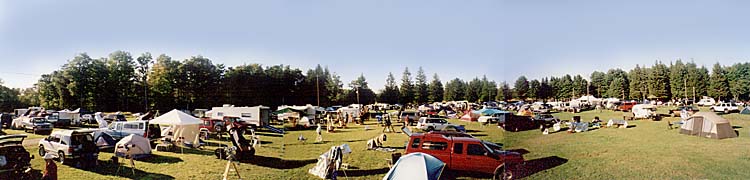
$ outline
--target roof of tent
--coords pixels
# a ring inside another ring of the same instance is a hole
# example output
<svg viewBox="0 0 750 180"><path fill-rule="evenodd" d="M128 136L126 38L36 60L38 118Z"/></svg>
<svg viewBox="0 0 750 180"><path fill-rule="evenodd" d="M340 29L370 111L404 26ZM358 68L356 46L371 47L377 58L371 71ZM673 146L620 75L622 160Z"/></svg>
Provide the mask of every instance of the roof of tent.
<svg viewBox="0 0 750 180"><path fill-rule="evenodd" d="M475 113L483 115L491 115L499 113L511 113L507 111L503 111L495 109L481 109L474 112Z"/></svg>
<svg viewBox="0 0 750 180"><path fill-rule="evenodd" d="M174 109L170 111L169 112L157 117L150 121L151 124L173 125L184 125L197 124L201 124L202 122L201 120L181 111L177 110L178 109Z"/></svg>
<svg viewBox="0 0 750 180"><path fill-rule="evenodd" d="M434 180L440 179L440 176L445 166L445 163L438 159L428 154L417 152L415 153L411 153L401 157L399 159L388 172L383 178L383 180L417 179Z"/></svg>
<svg viewBox="0 0 750 180"><path fill-rule="evenodd" d="M131 156L135 156L143 154L151 154L152 148L151 150L150 142L147 138L133 134L132 134L125 137L119 141L117 142L115 147L117 148L116 152L119 151L125 151L128 149L122 149L126 145L133 145L133 148L129 148L129 152ZM119 153L128 154L125 152L117 152Z"/></svg>
<svg viewBox="0 0 750 180"><path fill-rule="evenodd" d="M698 112L693 115L694 116L703 116L704 119L706 119L710 120L716 124L728 123L730 122L726 119L717 115L716 113L710 112Z"/></svg>

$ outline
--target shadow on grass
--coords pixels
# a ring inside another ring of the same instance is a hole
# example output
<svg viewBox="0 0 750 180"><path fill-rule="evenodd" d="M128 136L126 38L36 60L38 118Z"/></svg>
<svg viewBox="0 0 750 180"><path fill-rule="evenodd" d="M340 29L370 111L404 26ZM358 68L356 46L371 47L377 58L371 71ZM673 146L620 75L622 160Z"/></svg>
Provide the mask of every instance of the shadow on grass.
<svg viewBox="0 0 750 180"><path fill-rule="evenodd" d="M175 179L174 177L169 175L157 173L153 173L144 171L138 169L139 165L139 161L135 161L135 168L132 168L128 160L124 159L120 159L118 164L111 161L103 161L99 160L99 164L96 168L80 169L82 170L104 175L116 176L131 179ZM119 167L119 172L117 171Z"/></svg>
<svg viewBox="0 0 750 180"><path fill-rule="evenodd" d="M740 129L743 127L741 126L732 126L733 129Z"/></svg>
<svg viewBox="0 0 750 180"><path fill-rule="evenodd" d="M487 136L487 134L470 134L475 137L480 137Z"/></svg>
<svg viewBox="0 0 750 180"><path fill-rule="evenodd" d="M362 170L358 169L354 170L345 170L339 175L345 175L348 177L356 177L372 175L383 174L387 173L389 170L389 168L385 167L384 168L376 169Z"/></svg>
<svg viewBox="0 0 750 180"><path fill-rule="evenodd" d="M474 130L470 129L466 129L466 133L472 133L481 132L483 131Z"/></svg>
<svg viewBox="0 0 750 180"><path fill-rule="evenodd" d="M516 177L520 179L548 169L550 169L559 166L568 162L567 159L556 156L547 157L526 161L521 170L517 170Z"/></svg>
<svg viewBox="0 0 750 180"><path fill-rule="evenodd" d="M282 137L285 135L276 133L270 132L257 132L256 130L256 135L266 136L277 137Z"/></svg>
<svg viewBox="0 0 750 180"><path fill-rule="evenodd" d="M156 154L151 154L151 156L150 157L138 160L136 161L147 162L157 164L161 164L163 163L170 164L174 163L183 162L183 160L179 158L175 157L158 155Z"/></svg>
<svg viewBox="0 0 750 180"><path fill-rule="evenodd" d="M285 160L275 157L255 156L249 160L244 160L240 162L247 163L259 166L277 169L293 169L302 167L317 162L317 159L299 160Z"/></svg>
<svg viewBox="0 0 750 180"><path fill-rule="evenodd" d="M633 128L638 126L634 124L633 124L629 125L625 128Z"/></svg>
<svg viewBox="0 0 750 180"><path fill-rule="evenodd" d="M407 147L403 147L393 146L394 147L388 146L385 146L381 148L385 148L398 149L404 149Z"/></svg>

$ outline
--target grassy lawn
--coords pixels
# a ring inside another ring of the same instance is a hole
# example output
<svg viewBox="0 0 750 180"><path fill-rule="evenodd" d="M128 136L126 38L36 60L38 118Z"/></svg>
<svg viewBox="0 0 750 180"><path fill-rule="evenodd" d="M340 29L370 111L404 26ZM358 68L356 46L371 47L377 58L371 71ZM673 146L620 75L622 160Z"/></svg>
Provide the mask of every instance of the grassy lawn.
<svg viewBox="0 0 750 180"><path fill-rule="evenodd" d="M518 174L521 178L532 179L734 179L750 176L750 172L744 169L750 165L750 136L746 127L750 127L750 116L735 114L724 115L740 133L739 138L716 140L678 134L679 130L667 130L667 121L676 121L677 118L666 117L662 121L640 120L628 122L636 126L626 129L604 128L582 133L571 134L563 132L543 135L537 130L518 132L506 132L494 126L482 126L475 122L467 122L451 119L451 123L465 125L469 133L481 139L501 144L507 149L523 152L527 162L526 170ZM317 163L317 157L334 146L348 144L354 152L344 156L344 162L351 166L345 172L349 179L380 179L388 170L387 160L392 152L366 151L366 141L381 134L382 127L377 126L375 120L371 120L362 125L349 124L346 129L338 129L333 133L323 132L323 143L314 142L317 136L314 128L302 130L290 130L283 136L260 132L263 145L258 149L256 159L242 163L238 167L244 179L320 179L306 172ZM212 145L201 150L186 150L185 154L169 152L154 152L153 158L136 162L137 174L132 176L128 167L117 176L117 165L107 162L113 153L101 153L99 157L102 164L97 170L90 171L78 169L65 165L59 166L60 179L220 179L227 161L217 159L212 155L217 143L229 144L212 139ZM578 112L584 121L589 121L598 115L603 121L622 118L622 112L604 111ZM394 148L398 152L402 152L408 137L401 133L387 133L388 137L385 146ZM35 170L43 170L43 160L37 155L32 164ZM553 114L562 119L571 119L574 114L568 113ZM456 179L472 179L477 176L456 175ZM26 147L33 155L37 153L37 147ZM296 139L301 135L308 139L302 142ZM660 109L659 113L666 114L666 109ZM394 128L400 132L400 123ZM16 131L9 130L10 134L16 134Z"/></svg>
<svg viewBox="0 0 750 180"><path fill-rule="evenodd" d="M524 156L533 165L521 176L526 176L530 179L687 179L740 179L744 177L750 177L750 172L744 168L750 166L750 137L747 129L750 125L750 116L735 113L724 115L739 132L739 138L734 138L718 140L679 134L679 130L667 130L667 121L676 121L678 118L665 118L661 121L641 120L628 122L636 126L628 129L617 129L607 128L581 133L569 134L564 132L545 135L536 130L506 134L505 141L505 149L521 149L529 152ZM587 111L576 115L582 115L582 120L589 121L595 116L599 116L605 122L612 118L622 118L622 112L602 111ZM563 119L571 119L572 113L560 113L555 115ZM666 114L666 108L657 111Z"/></svg>

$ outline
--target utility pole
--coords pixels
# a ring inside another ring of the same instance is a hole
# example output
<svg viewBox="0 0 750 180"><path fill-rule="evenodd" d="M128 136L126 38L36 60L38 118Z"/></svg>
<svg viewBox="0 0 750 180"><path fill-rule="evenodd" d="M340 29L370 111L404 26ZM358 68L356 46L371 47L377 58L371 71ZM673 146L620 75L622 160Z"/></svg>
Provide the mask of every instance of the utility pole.
<svg viewBox="0 0 750 180"><path fill-rule="evenodd" d="M319 96L320 98L319 94L320 96L319 89L319 79L317 71L316 74L316 88L317 102L317 106L320 107L320 99Z"/></svg>

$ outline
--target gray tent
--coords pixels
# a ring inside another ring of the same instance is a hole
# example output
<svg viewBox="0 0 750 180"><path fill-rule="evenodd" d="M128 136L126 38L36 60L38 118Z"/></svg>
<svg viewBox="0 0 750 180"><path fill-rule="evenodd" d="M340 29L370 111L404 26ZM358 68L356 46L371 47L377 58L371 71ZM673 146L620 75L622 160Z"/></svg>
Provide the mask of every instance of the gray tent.
<svg viewBox="0 0 750 180"><path fill-rule="evenodd" d="M687 121L681 126L680 133L682 134L693 135L703 137L716 139L733 138L738 137L728 120L721 117L712 112L699 112L687 119Z"/></svg>
<svg viewBox="0 0 750 180"><path fill-rule="evenodd" d="M748 106L744 108L740 111L740 114L750 114L750 106Z"/></svg>

